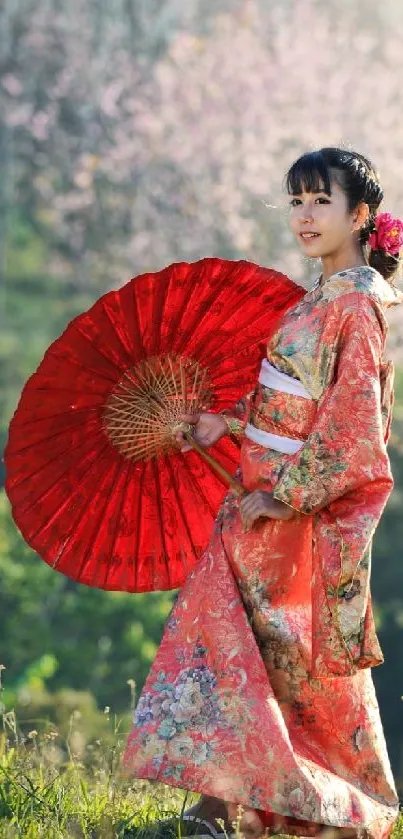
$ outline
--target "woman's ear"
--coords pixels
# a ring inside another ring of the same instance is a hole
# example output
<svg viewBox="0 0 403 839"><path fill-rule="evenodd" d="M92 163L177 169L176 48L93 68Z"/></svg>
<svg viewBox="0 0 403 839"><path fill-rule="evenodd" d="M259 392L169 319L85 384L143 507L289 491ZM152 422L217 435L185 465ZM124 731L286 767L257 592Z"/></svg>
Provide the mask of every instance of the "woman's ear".
<svg viewBox="0 0 403 839"><path fill-rule="evenodd" d="M361 202L357 206L353 213L353 224L352 231L358 231L365 226L368 221L370 212L369 209L369 205L365 202Z"/></svg>

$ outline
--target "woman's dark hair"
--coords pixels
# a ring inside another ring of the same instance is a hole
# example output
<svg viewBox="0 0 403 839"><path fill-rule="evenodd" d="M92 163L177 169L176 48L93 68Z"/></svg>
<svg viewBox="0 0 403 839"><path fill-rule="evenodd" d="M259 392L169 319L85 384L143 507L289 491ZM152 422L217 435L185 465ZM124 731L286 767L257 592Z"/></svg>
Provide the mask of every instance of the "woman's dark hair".
<svg viewBox="0 0 403 839"><path fill-rule="evenodd" d="M362 201L369 205L369 216L367 224L360 230L360 242L366 246L370 235L375 229L375 218L383 198L383 192L378 173L369 159L359 153L334 147L327 147L307 153L294 162L285 177L285 184L287 193L297 195L302 192L323 191L331 196L331 183L334 179L347 196L349 213L353 211ZM389 281L396 272L400 264L399 257L388 254L382 250L370 250L368 258L369 265L381 273Z"/></svg>

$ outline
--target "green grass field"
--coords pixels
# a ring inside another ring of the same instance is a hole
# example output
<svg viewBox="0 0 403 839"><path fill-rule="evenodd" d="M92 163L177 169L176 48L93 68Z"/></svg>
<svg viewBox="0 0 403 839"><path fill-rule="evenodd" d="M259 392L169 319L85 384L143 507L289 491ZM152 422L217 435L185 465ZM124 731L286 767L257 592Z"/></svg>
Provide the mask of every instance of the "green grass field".
<svg viewBox="0 0 403 839"><path fill-rule="evenodd" d="M149 835L151 826L157 819L167 817L179 812L183 806L184 796L175 790L141 781L124 779L120 771L120 761L125 739L115 721L111 720L115 736L106 743L99 740L91 744L86 743L73 716L68 736L63 738L51 723L40 733L33 729L23 736L19 733L14 714L4 714L4 729L0 741L0 837L23 837L27 839L75 839L91 837L144 837Z"/></svg>
<svg viewBox="0 0 403 839"><path fill-rule="evenodd" d="M179 790L138 780L124 778L120 770L122 752L126 738L116 718L110 717L112 737L88 744L73 713L67 735L63 737L53 724L42 724L39 734L35 729L20 733L14 712L3 713L3 731L0 737L0 839L102 839L150 839L155 833L156 820L175 816L192 803L192 799ZM393 834L393 839L403 836L403 816ZM179 826L174 834L180 839L181 834ZM242 839L239 828L235 834Z"/></svg>

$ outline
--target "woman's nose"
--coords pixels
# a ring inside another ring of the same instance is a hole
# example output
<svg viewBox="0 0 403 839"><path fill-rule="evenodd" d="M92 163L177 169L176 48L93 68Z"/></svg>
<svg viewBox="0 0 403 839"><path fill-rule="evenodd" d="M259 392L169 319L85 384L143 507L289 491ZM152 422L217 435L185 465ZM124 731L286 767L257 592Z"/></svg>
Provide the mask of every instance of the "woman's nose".
<svg viewBox="0 0 403 839"><path fill-rule="evenodd" d="M308 206L304 206L302 210L301 217L302 222L312 223L314 217L312 208Z"/></svg>

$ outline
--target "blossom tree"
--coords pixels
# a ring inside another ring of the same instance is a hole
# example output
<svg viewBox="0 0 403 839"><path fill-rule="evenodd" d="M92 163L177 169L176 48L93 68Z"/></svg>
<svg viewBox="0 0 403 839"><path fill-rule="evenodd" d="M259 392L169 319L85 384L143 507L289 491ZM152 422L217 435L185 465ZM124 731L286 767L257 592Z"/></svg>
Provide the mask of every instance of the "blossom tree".
<svg viewBox="0 0 403 839"><path fill-rule="evenodd" d="M36 0L21 0L8 15L8 41L3 47L1 82L8 134L12 136L15 198L47 242L53 273L69 276L73 283L101 290L143 270L154 270L173 260L192 260L208 254L247 258L282 268L301 280L308 270L293 247L287 229L285 200L281 193L282 176L294 157L309 147L342 142L368 153L380 167L388 199L387 209L396 210L402 202L403 185L395 178L403 140L398 107L403 69L401 43L402 19L397 12L396 27L384 29L381 18L367 15L368 27L362 26L360 3L346 4L341 15L337 3L322 4L311 0L289 0L285 3L239 2L231 14L227 4L209 7L208 24L201 19L199 4L160 3L157 24L144 4L126 3L115 17L76 0L67 5ZM375 104L373 78L382 95Z"/></svg>

